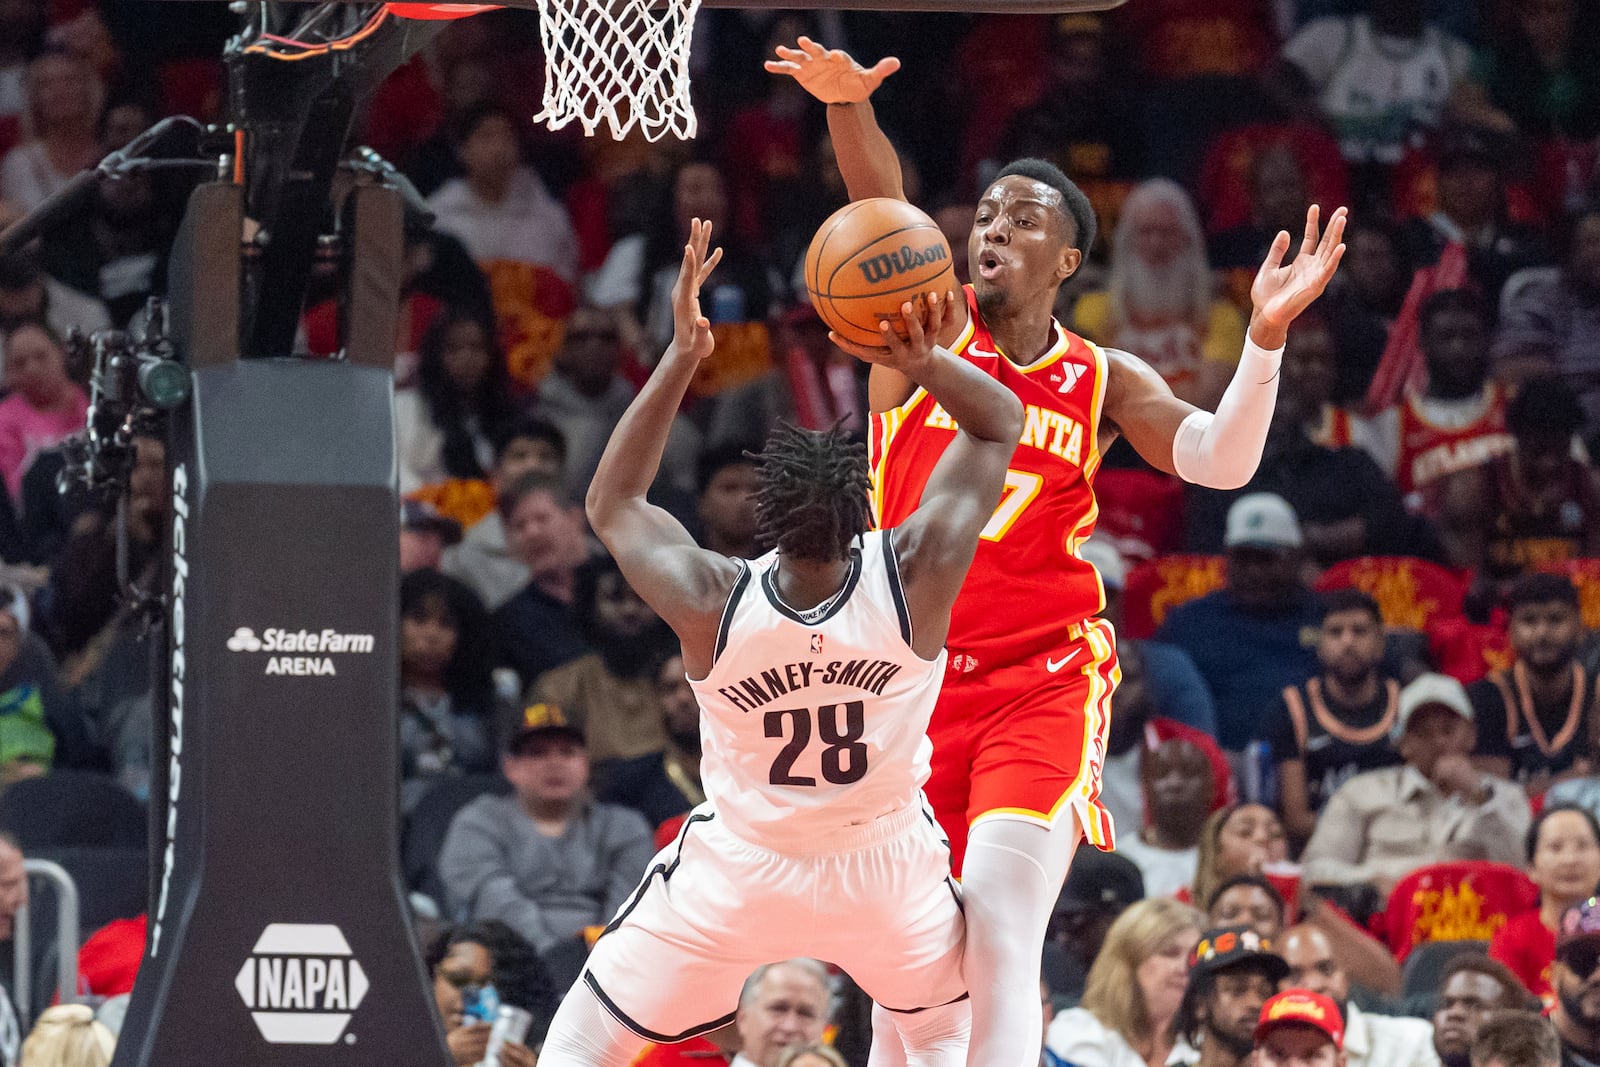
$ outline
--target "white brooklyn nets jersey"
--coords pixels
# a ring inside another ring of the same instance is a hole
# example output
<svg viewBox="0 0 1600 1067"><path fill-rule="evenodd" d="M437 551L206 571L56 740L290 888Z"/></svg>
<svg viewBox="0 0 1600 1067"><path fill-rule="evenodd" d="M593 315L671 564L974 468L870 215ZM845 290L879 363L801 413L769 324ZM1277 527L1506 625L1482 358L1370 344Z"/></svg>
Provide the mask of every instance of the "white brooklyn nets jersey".
<svg viewBox="0 0 1600 1067"><path fill-rule="evenodd" d="M782 602L776 581L780 561L775 551L745 565L722 616L713 668L703 680L690 680L702 709L702 779L708 800L731 831L748 841L781 851L791 847L813 852L833 832L857 827L920 802L920 788L928 778L931 745L925 734L945 670L945 653L926 661L910 648L912 630L894 556L892 530L866 533L852 551L851 568L840 592L810 610L800 611Z"/></svg>

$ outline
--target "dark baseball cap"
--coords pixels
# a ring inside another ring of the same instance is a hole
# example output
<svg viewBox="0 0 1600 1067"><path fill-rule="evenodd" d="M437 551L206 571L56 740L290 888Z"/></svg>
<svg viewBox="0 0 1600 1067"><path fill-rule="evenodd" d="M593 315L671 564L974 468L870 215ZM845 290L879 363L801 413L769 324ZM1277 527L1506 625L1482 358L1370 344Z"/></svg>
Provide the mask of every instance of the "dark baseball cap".
<svg viewBox="0 0 1600 1067"><path fill-rule="evenodd" d="M1100 910L1118 912L1145 897L1142 875L1137 865L1123 856L1094 849L1080 849L1072 862L1064 887L1055 908L1056 914L1071 914Z"/></svg>
<svg viewBox="0 0 1600 1067"><path fill-rule="evenodd" d="M1191 956L1191 975L1208 975L1246 964L1254 965L1266 973L1274 984L1283 980L1290 972L1289 964L1277 953L1273 940L1263 937L1249 926L1232 926L1208 930L1202 936Z"/></svg>
<svg viewBox="0 0 1600 1067"><path fill-rule="evenodd" d="M402 501L401 521L402 529L423 532L428 531L437 532L446 546L458 544L462 538L462 528L459 522L442 514L434 505L425 501L407 498Z"/></svg>
<svg viewBox="0 0 1600 1067"><path fill-rule="evenodd" d="M564 737L582 745L586 743L583 732L569 720L561 708L553 704L537 703L524 708L509 739L508 749L515 754L531 740L547 737Z"/></svg>

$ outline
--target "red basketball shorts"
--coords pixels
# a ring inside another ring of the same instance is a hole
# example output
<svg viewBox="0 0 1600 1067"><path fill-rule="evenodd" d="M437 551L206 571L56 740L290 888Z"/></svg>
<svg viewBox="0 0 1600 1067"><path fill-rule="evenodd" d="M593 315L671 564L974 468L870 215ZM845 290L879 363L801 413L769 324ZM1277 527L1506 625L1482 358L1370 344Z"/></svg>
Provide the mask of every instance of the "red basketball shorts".
<svg viewBox="0 0 1600 1067"><path fill-rule="evenodd" d="M1069 811L1074 813L1087 841L1106 852L1114 847L1113 821L1098 803L1113 690L1121 679L1111 625L1097 618L1073 625L1060 646L1014 662L990 667L952 649L945 682L929 728L934 751L926 795L951 843L953 866L959 875L970 827L991 819L1013 819L1051 826Z"/></svg>

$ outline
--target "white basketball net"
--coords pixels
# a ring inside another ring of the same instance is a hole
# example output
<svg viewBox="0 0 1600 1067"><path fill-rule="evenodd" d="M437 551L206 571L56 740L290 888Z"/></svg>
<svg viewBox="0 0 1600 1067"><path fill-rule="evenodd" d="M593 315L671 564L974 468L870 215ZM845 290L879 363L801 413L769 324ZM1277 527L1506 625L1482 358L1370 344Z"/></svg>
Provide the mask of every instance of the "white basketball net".
<svg viewBox="0 0 1600 1067"><path fill-rule="evenodd" d="M576 120L592 136L603 120L618 141L636 127L653 142L670 133L684 140L695 136L696 120L690 101L689 52L694 20L700 0L658 0L662 6L652 9L651 0L539 0L541 37L547 64L542 111L534 118L557 130Z"/></svg>

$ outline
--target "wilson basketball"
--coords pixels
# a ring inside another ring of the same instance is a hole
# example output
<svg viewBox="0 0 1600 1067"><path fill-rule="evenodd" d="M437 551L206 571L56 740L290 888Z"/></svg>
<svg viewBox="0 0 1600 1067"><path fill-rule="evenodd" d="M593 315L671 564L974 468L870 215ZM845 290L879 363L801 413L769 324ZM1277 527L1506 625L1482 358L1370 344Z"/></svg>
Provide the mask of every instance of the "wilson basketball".
<svg viewBox="0 0 1600 1067"><path fill-rule="evenodd" d="M959 291L948 243L934 221L917 207L898 199L876 198L849 203L821 225L805 256L805 279L810 298L820 317L841 337L866 346L882 347L879 323L886 319L899 329L901 304L925 294Z"/></svg>

